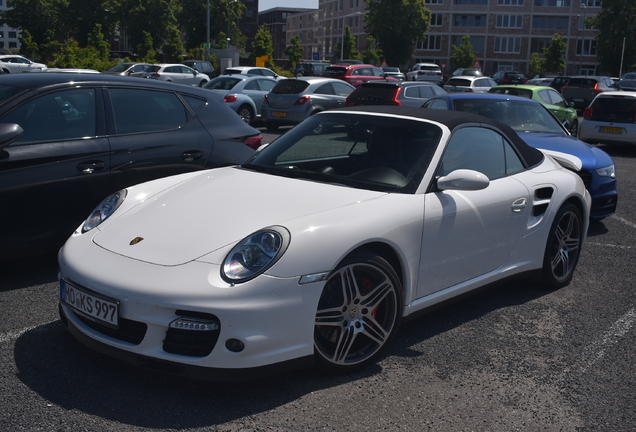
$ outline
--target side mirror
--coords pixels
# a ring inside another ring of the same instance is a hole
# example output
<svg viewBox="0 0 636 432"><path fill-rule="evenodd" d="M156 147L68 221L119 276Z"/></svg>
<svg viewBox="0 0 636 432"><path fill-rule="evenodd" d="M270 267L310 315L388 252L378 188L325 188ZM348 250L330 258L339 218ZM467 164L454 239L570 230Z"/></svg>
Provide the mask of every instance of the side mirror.
<svg viewBox="0 0 636 432"><path fill-rule="evenodd" d="M574 102L569 102L568 105L568 107L572 108L576 107L575 106Z"/></svg>
<svg viewBox="0 0 636 432"><path fill-rule="evenodd" d="M454 171L453 171L446 176L440 177L437 181L437 186L439 190L482 190L489 186L489 180L487 176L477 171L464 169L459 169Z"/></svg>
<svg viewBox="0 0 636 432"><path fill-rule="evenodd" d="M0 125L0 150L1 150L10 145L14 141L23 133L23 129L17 124L13 123L5 123Z"/></svg>

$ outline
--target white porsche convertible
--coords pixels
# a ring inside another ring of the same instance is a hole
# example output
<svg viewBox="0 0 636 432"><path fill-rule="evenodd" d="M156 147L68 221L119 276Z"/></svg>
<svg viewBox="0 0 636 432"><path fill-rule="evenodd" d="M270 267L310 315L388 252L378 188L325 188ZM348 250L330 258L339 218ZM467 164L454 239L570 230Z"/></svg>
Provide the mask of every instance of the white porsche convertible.
<svg viewBox="0 0 636 432"><path fill-rule="evenodd" d="M547 154L526 145L509 126L468 113L399 107L356 107L318 113L267 146L242 165L168 177L121 190L104 200L60 250L60 312L63 322L76 338L94 349L141 366L185 376L221 380L245 379L313 364L331 372L348 372L376 361L394 337L403 318L442 301L498 280L523 273L552 289L567 284L572 278L587 232L591 199L576 171L582 162L569 154Z"/></svg>

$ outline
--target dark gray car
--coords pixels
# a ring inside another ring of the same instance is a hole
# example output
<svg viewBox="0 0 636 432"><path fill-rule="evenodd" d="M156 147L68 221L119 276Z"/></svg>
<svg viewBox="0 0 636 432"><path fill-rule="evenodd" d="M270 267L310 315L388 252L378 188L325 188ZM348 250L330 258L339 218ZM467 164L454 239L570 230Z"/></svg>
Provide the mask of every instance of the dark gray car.
<svg viewBox="0 0 636 432"><path fill-rule="evenodd" d="M296 125L315 113L329 109L344 106L345 99L355 88L348 83L338 79L318 77L301 77L294 79L286 79L278 82L264 98L261 107L262 118L267 129L274 130L283 125Z"/></svg>
<svg viewBox="0 0 636 432"><path fill-rule="evenodd" d="M0 135L0 216L0 259L29 254L57 247L67 239L99 202L111 193L131 185L166 176L245 162L261 143L262 136L257 130L245 124L223 101L222 97L207 90L159 81L98 74L30 74L4 76L0 85L0 124L5 133ZM20 127L23 131L14 142L10 141Z"/></svg>
<svg viewBox="0 0 636 432"><path fill-rule="evenodd" d="M561 92L564 99L569 103L574 103L574 107L578 109L583 109L589 106L593 99L600 93L605 91L614 90L616 86L613 80L606 76L572 76L566 85L562 87Z"/></svg>
<svg viewBox="0 0 636 432"><path fill-rule="evenodd" d="M419 107L428 99L438 95L447 94L447 91L432 82L407 82L385 81L376 81L360 84L347 98L345 103L347 106L368 105L397 105Z"/></svg>

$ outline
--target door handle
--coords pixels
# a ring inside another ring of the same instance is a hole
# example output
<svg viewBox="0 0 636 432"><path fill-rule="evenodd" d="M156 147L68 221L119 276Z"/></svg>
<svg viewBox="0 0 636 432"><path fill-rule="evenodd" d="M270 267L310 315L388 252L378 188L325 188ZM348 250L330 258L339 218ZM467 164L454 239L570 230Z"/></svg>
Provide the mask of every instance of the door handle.
<svg viewBox="0 0 636 432"><path fill-rule="evenodd" d="M521 211L526 208L527 202L526 198L519 198L512 203L512 211L515 212L521 212Z"/></svg>
<svg viewBox="0 0 636 432"><path fill-rule="evenodd" d="M90 174L96 171L100 171L104 169L106 165L105 162L97 160L98 161L89 161L83 162L77 165L77 169L81 172L88 174Z"/></svg>
<svg viewBox="0 0 636 432"><path fill-rule="evenodd" d="M191 162L195 160L200 159L203 157L203 152L194 150L190 150L192 151L187 151L181 154L181 158L185 161L187 162Z"/></svg>

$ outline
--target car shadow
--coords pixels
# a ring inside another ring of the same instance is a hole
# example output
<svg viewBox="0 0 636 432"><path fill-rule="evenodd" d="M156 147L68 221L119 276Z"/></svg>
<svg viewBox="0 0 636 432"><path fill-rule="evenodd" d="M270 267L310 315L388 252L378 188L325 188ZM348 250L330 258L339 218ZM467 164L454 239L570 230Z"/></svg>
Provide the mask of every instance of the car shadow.
<svg viewBox="0 0 636 432"><path fill-rule="evenodd" d="M424 355L415 346L499 309L530 302L550 292L537 285L516 281L499 284L429 312L403 325L396 339L380 362L355 373L343 375L329 375L313 369L297 371L249 382L229 383L217 383L185 379L139 368L103 355L84 347L69 334L59 320L25 332L16 340L14 354L19 380L43 398L67 410L76 410L124 424L148 428L183 429L212 427L248 416L265 412L292 402L317 391L371 378L382 373L382 365L408 360ZM427 363L436 361L426 358Z"/></svg>
<svg viewBox="0 0 636 432"><path fill-rule="evenodd" d="M57 270L58 266L56 253L48 253L29 257L4 261L0 261L0 292L3 292L56 282L57 278Z"/></svg>

